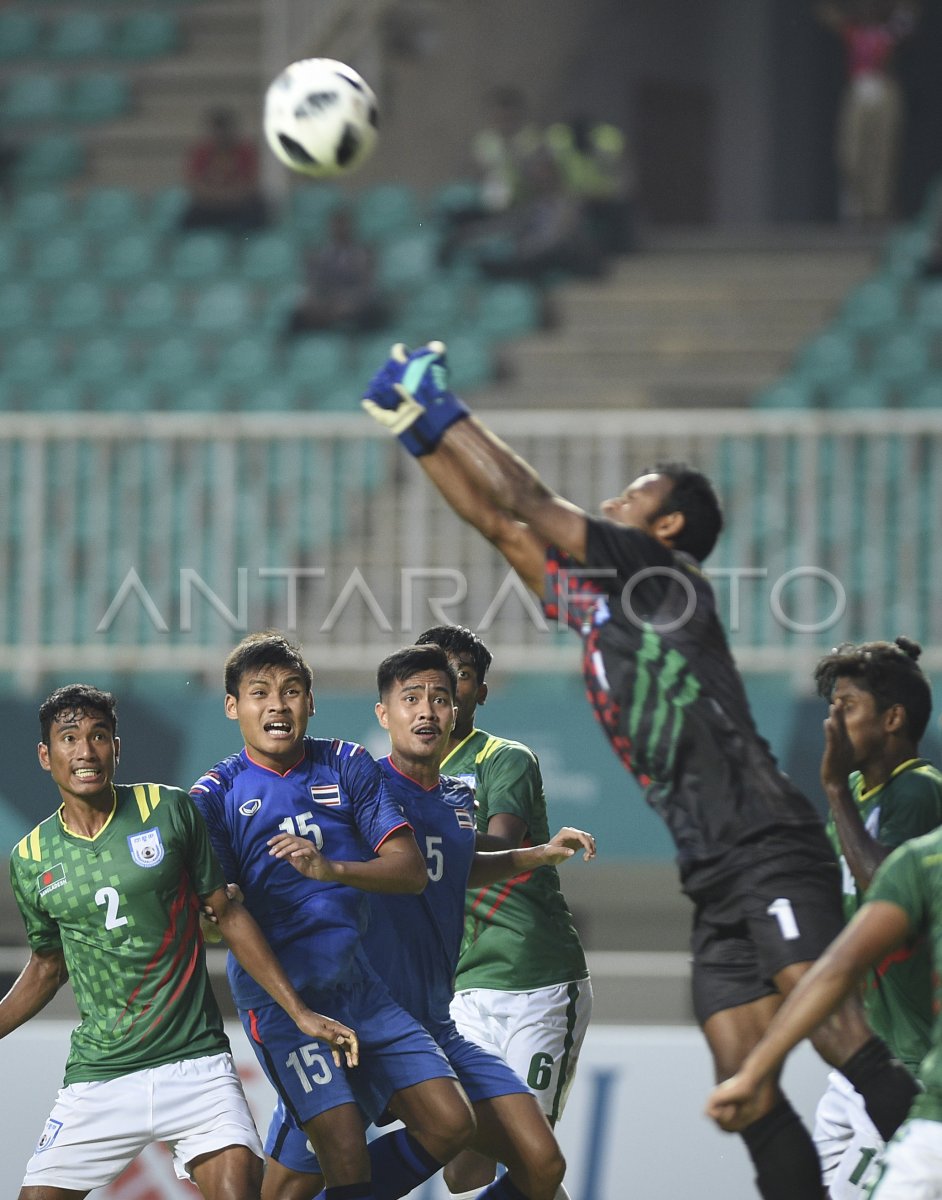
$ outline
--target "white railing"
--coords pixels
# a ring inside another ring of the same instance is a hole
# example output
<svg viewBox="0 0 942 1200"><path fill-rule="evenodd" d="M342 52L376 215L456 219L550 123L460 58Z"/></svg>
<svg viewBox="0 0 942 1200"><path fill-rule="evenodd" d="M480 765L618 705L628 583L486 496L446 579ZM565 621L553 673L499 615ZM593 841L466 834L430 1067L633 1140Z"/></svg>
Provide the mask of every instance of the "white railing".
<svg viewBox="0 0 942 1200"><path fill-rule="evenodd" d="M221 652L249 629L282 627L301 639L321 670L371 673L377 659L431 623L454 619L483 630L507 671L569 668L578 658L577 639L546 624L498 554L480 536L457 520L409 457L353 415L230 414L225 416L4 415L0 423L0 502L8 534L0 544L0 668L30 686L47 670L182 671L215 679ZM785 670L801 681L820 649L840 640L911 634L924 642L927 667L942 668L942 609L935 598L942 581L939 515L942 511L942 413L721 412L493 412L486 419L560 492L590 510L657 458L684 458L713 476L726 508L727 528L709 565L737 657L745 669Z"/></svg>

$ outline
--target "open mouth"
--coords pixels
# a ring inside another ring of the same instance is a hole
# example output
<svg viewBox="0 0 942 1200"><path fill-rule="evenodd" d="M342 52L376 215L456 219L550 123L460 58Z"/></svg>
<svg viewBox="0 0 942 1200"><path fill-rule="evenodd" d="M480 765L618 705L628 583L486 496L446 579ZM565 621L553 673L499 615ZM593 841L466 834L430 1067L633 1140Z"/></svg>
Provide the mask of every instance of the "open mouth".
<svg viewBox="0 0 942 1200"><path fill-rule="evenodd" d="M81 782L90 782L102 778L102 771L100 767L81 767L74 770L74 774L77 780Z"/></svg>
<svg viewBox="0 0 942 1200"><path fill-rule="evenodd" d="M292 731L291 724L286 721L277 720L265 723L263 727L265 732L276 738L285 738L290 736Z"/></svg>
<svg viewBox="0 0 942 1200"><path fill-rule="evenodd" d="M423 741L428 742L436 740L441 735L441 731L436 725L424 724L413 728L413 735Z"/></svg>

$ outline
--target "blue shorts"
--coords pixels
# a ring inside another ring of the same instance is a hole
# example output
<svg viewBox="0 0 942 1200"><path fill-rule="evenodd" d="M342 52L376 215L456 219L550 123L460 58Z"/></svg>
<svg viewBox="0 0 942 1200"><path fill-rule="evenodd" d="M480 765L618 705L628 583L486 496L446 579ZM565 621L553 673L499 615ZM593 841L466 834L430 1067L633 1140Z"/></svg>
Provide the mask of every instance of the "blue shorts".
<svg viewBox="0 0 942 1200"><path fill-rule="evenodd" d="M451 1022L436 1031L436 1040L446 1055L469 1099L475 1103L510 1094L531 1094L529 1088L504 1061L460 1035ZM317 1158L305 1133L291 1117L280 1098L271 1119L265 1142L265 1153L286 1168L301 1173L320 1174Z"/></svg>
<svg viewBox="0 0 942 1200"><path fill-rule="evenodd" d="M447 1059L427 1031L393 1000L384 984L374 975L326 989L305 988L300 994L309 1008L349 1025L359 1036L360 1064L352 1070L335 1066L328 1045L308 1039L276 1003L240 1011L241 1021L258 1059L289 1117L299 1126L323 1112L347 1102L356 1102L371 1121L380 1114L396 1091L433 1078L456 1076Z"/></svg>

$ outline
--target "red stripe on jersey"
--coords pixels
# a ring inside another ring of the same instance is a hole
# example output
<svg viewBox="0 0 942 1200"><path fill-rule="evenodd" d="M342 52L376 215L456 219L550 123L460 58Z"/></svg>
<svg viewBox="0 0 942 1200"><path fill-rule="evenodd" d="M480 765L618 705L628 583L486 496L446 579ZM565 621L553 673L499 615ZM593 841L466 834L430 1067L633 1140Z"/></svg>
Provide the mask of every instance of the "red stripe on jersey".
<svg viewBox="0 0 942 1200"><path fill-rule="evenodd" d="M514 887L524 883L532 878L533 871L527 871L505 882L490 908L483 915L483 920L488 921L508 898ZM486 888L479 891L472 904L472 910L485 901L491 889Z"/></svg>

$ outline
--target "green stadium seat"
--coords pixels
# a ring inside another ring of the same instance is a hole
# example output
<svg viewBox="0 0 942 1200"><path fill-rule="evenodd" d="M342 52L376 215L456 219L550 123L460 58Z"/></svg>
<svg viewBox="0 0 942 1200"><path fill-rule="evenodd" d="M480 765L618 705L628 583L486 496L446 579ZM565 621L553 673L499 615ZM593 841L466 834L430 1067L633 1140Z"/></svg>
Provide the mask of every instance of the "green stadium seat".
<svg viewBox="0 0 942 1200"><path fill-rule="evenodd" d="M140 202L136 193L129 188L113 186L95 188L86 193L78 215L78 223L86 234L105 239L114 239L130 231L134 232L140 220Z"/></svg>
<svg viewBox="0 0 942 1200"><path fill-rule="evenodd" d="M814 397L813 389L806 382L789 378L777 382L762 390L755 399L755 407L761 409L805 409L813 407Z"/></svg>
<svg viewBox="0 0 942 1200"><path fill-rule="evenodd" d="M30 410L38 413L57 412L71 412L83 410L85 401L85 395L83 387L72 379L59 379L46 384L29 394L26 398Z"/></svg>
<svg viewBox="0 0 942 1200"><path fill-rule="evenodd" d="M38 309L37 290L32 284L19 280L9 280L0 283L0 335L19 333L29 328L35 321Z"/></svg>
<svg viewBox="0 0 942 1200"><path fill-rule="evenodd" d="M856 370L857 364L856 341L852 334L834 331L822 334L803 348L794 367L795 376L804 383L816 388L834 389L850 381Z"/></svg>
<svg viewBox="0 0 942 1200"><path fill-rule="evenodd" d="M59 356L56 342L38 335L18 339L7 350L0 365L3 379L9 384L23 388L35 388L48 381L59 372Z"/></svg>
<svg viewBox="0 0 942 1200"><path fill-rule="evenodd" d="M869 335L878 332L898 319L902 310L902 293L898 281L889 279L872 279L866 281L851 292L842 306L839 319L842 326L859 334Z"/></svg>
<svg viewBox="0 0 942 1200"><path fill-rule="evenodd" d="M170 275L179 282L193 283L212 281L228 269L230 244L226 236L215 232L193 232L181 236L172 247L170 255Z"/></svg>
<svg viewBox="0 0 942 1200"><path fill-rule="evenodd" d="M109 72L82 73L73 81L68 90L66 103L68 116L72 121L89 124L113 119L129 111L131 104L131 92L127 79L121 75Z"/></svg>
<svg viewBox="0 0 942 1200"><path fill-rule="evenodd" d="M191 337L174 336L163 340L150 349L140 375L156 386L166 390L170 393L192 385L203 373L203 358L201 348Z"/></svg>
<svg viewBox="0 0 942 1200"><path fill-rule="evenodd" d="M104 244L99 255L98 269L101 279L113 284L131 284L146 278L155 270L157 255L157 239L148 233L128 232Z"/></svg>
<svg viewBox="0 0 942 1200"><path fill-rule="evenodd" d="M55 295L50 307L49 320L50 328L58 332L72 332L94 330L102 326L108 316L110 292L104 287L92 279L80 279L69 284Z"/></svg>
<svg viewBox="0 0 942 1200"><path fill-rule="evenodd" d="M283 284L299 277L302 256L296 240L282 233L269 231L248 236L242 249L239 264L241 278L248 282L269 286Z"/></svg>
<svg viewBox="0 0 942 1200"><path fill-rule="evenodd" d="M50 58L70 60L102 56L107 52L110 39L110 21L102 14L86 10L77 10L57 17L43 48Z"/></svg>
<svg viewBox="0 0 942 1200"><path fill-rule="evenodd" d="M396 318L396 331L409 346L422 344L434 337L448 339L453 333L459 331L468 318L468 289L462 280L448 274L431 280L423 286L405 294Z"/></svg>
<svg viewBox="0 0 942 1200"><path fill-rule="evenodd" d="M227 390L214 380L206 380L186 386L168 397L169 402L174 411L187 412L221 412L227 408L228 395Z"/></svg>
<svg viewBox="0 0 942 1200"><path fill-rule="evenodd" d="M13 61L31 56L38 48L41 23L36 15L23 9L7 9L0 12L0 61Z"/></svg>
<svg viewBox="0 0 942 1200"><path fill-rule="evenodd" d="M377 185L361 193L356 199L354 215L357 232L362 239L370 241L384 240L392 236L416 231L421 220L415 190L407 184L386 183Z"/></svg>
<svg viewBox="0 0 942 1200"><path fill-rule="evenodd" d="M153 195L145 219L150 231L156 234L163 234L176 229L189 201L187 189L181 185L173 185L159 190Z"/></svg>
<svg viewBox="0 0 942 1200"><path fill-rule="evenodd" d="M17 269L20 257L20 241L15 233L4 229L0 229L0 278L12 276Z"/></svg>
<svg viewBox="0 0 942 1200"><path fill-rule="evenodd" d="M328 183L320 182L307 184L303 183L295 187L291 193L287 208L287 227L307 239L320 238L326 231L330 215L345 203L344 196L340 189Z"/></svg>
<svg viewBox="0 0 942 1200"><path fill-rule="evenodd" d="M96 392L94 405L95 411L114 412L145 412L154 410L158 405L158 396L155 387L148 381L137 379L127 381L119 381Z"/></svg>
<svg viewBox="0 0 942 1200"><path fill-rule="evenodd" d="M283 374L284 380L290 385L299 385L311 391L323 391L329 389L347 372L349 364L349 345L344 335L324 333L296 338L287 348Z"/></svg>
<svg viewBox="0 0 942 1200"><path fill-rule="evenodd" d="M495 374L494 344L488 337L477 332L466 332L450 338L447 345L447 358L450 380L455 389L460 392L484 386L493 381Z"/></svg>
<svg viewBox="0 0 942 1200"><path fill-rule="evenodd" d="M925 261L931 249L933 236L933 231L925 228L907 226L895 232L887 239L884 256L884 269L896 278L904 280L912 278Z"/></svg>
<svg viewBox="0 0 942 1200"><path fill-rule="evenodd" d="M192 328L201 334L231 337L241 332L248 326L253 314L250 291L240 282L221 282L210 286L195 298L191 313Z"/></svg>
<svg viewBox="0 0 942 1200"><path fill-rule="evenodd" d="M240 389L235 397L235 407L242 411L272 411L276 412L291 411L299 407L299 397L309 395L302 386L279 379L275 380L270 379L251 389L247 388Z"/></svg>
<svg viewBox="0 0 942 1200"><path fill-rule="evenodd" d="M888 407L891 397L887 386L879 379L863 376L851 380L839 387L826 390L825 395L826 408L834 410L874 410Z"/></svg>
<svg viewBox="0 0 942 1200"><path fill-rule="evenodd" d="M539 291L531 284L512 281L505 281L484 286L479 290L475 310L474 322L475 330L499 340L521 336L538 328L541 322L541 303Z"/></svg>
<svg viewBox="0 0 942 1200"><path fill-rule="evenodd" d="M46 238L60 231L70 220L70 206L68 197L65 192L50 190L36 190L25 192L21 192L16 195L6 219L8 230L23 235L36 235Z"/></svg>
<svg viewBox="0 0 942 1200"><path fill-rule="evenodd" d="M72 133L54 133L32 140L22 149L11 170L11 178L19 186L41 186L63 182L79 174L85 164L85 152L81 142Z"/></svg>
<svg viewBox="0 0 942 1200"><path fill-rule="evenodd" d="M272 341L264 336L244 336L225 347L218 357L213 379L227 390L242 393L258 390L267 384L275 374L275 356Z"/></svg>
<svg viewBox="0 0 942 1200"><path fill-rule="evenodd" d="M73 380L89 389L108 389L125 381L130 362L129 347L127 341L119 337L102 336L94 338L80 345L71 364L71 376Z"/></svg>
<svg viewBox="0 0 942 1200"><path fill-rule="evenodd" d="M48 283L61 282L76 276L85 268L88 260L88 242L82 235L73 233L60 233L52 236L47 240L35 242L28 271L35 281Z"/></svg>
<svg viewBox="0 0 942 1200"><path fill-rule="evenodd" d="M455 180L440 186L431 196L429 207L431 212L439 218L446 218L455 213L464 211L479 210L481 203L481 192L479 184L472 180Z"/></svg>
<svg viewBox="0 0 942 1200"><path fill-rule="evenodd" d="M921 409L934 409L942 411L942 374L933 374L909 391L906 396L906 407Z"/></svg>
<svg viewBox="0 0 942 1200"><path fill-rule="evenodd" d="M131 60L146 60L169 54L176 50L179 44L180 33L179 22L175 14L158 11L130 13L120 22L110 45L110 53L117 58Z"/></svg>
<svg viewBox="0 0 942 1200"><path fill-rule="evenodd" d="M870 368L873 377L889 387L899 390L918 386L930 371L930 342L922 331L914 328L901 328L886 335L873 349Z"/></svg>
<svg viewBox="0 0 942 1200"><path fill-rule="evenodd" d="M126 295L120 310L119 321L121 328L130 333L155 334L167 334L176 323L181 310L179 293L175 285L162 280L148 280Z"/></svg>
<svg viewBox="0 0 942 1200"><path fill-rule="evenodd" d="M942 283L925 283L918 290L913 300L911 318L914 326L928 334L937 334L942 331Z"/></svg>
<svg viewBox="0 0 942 1200"><path fill-rule="evenodd" d="M382 289L392 292L423 288L439 273L438 256L439 238L434 230L416 232L396 237L383 244L379 252L377 270L377 281Z"/></svg>
<svg viewBox="0 0 942 1200"><path fill-rule="evenodd" d="M64 114L63 84L58 75L47 73L30 73L12 77L6 86L0 106L0 116L6 124L14 125L56 120Z"/></svg>

